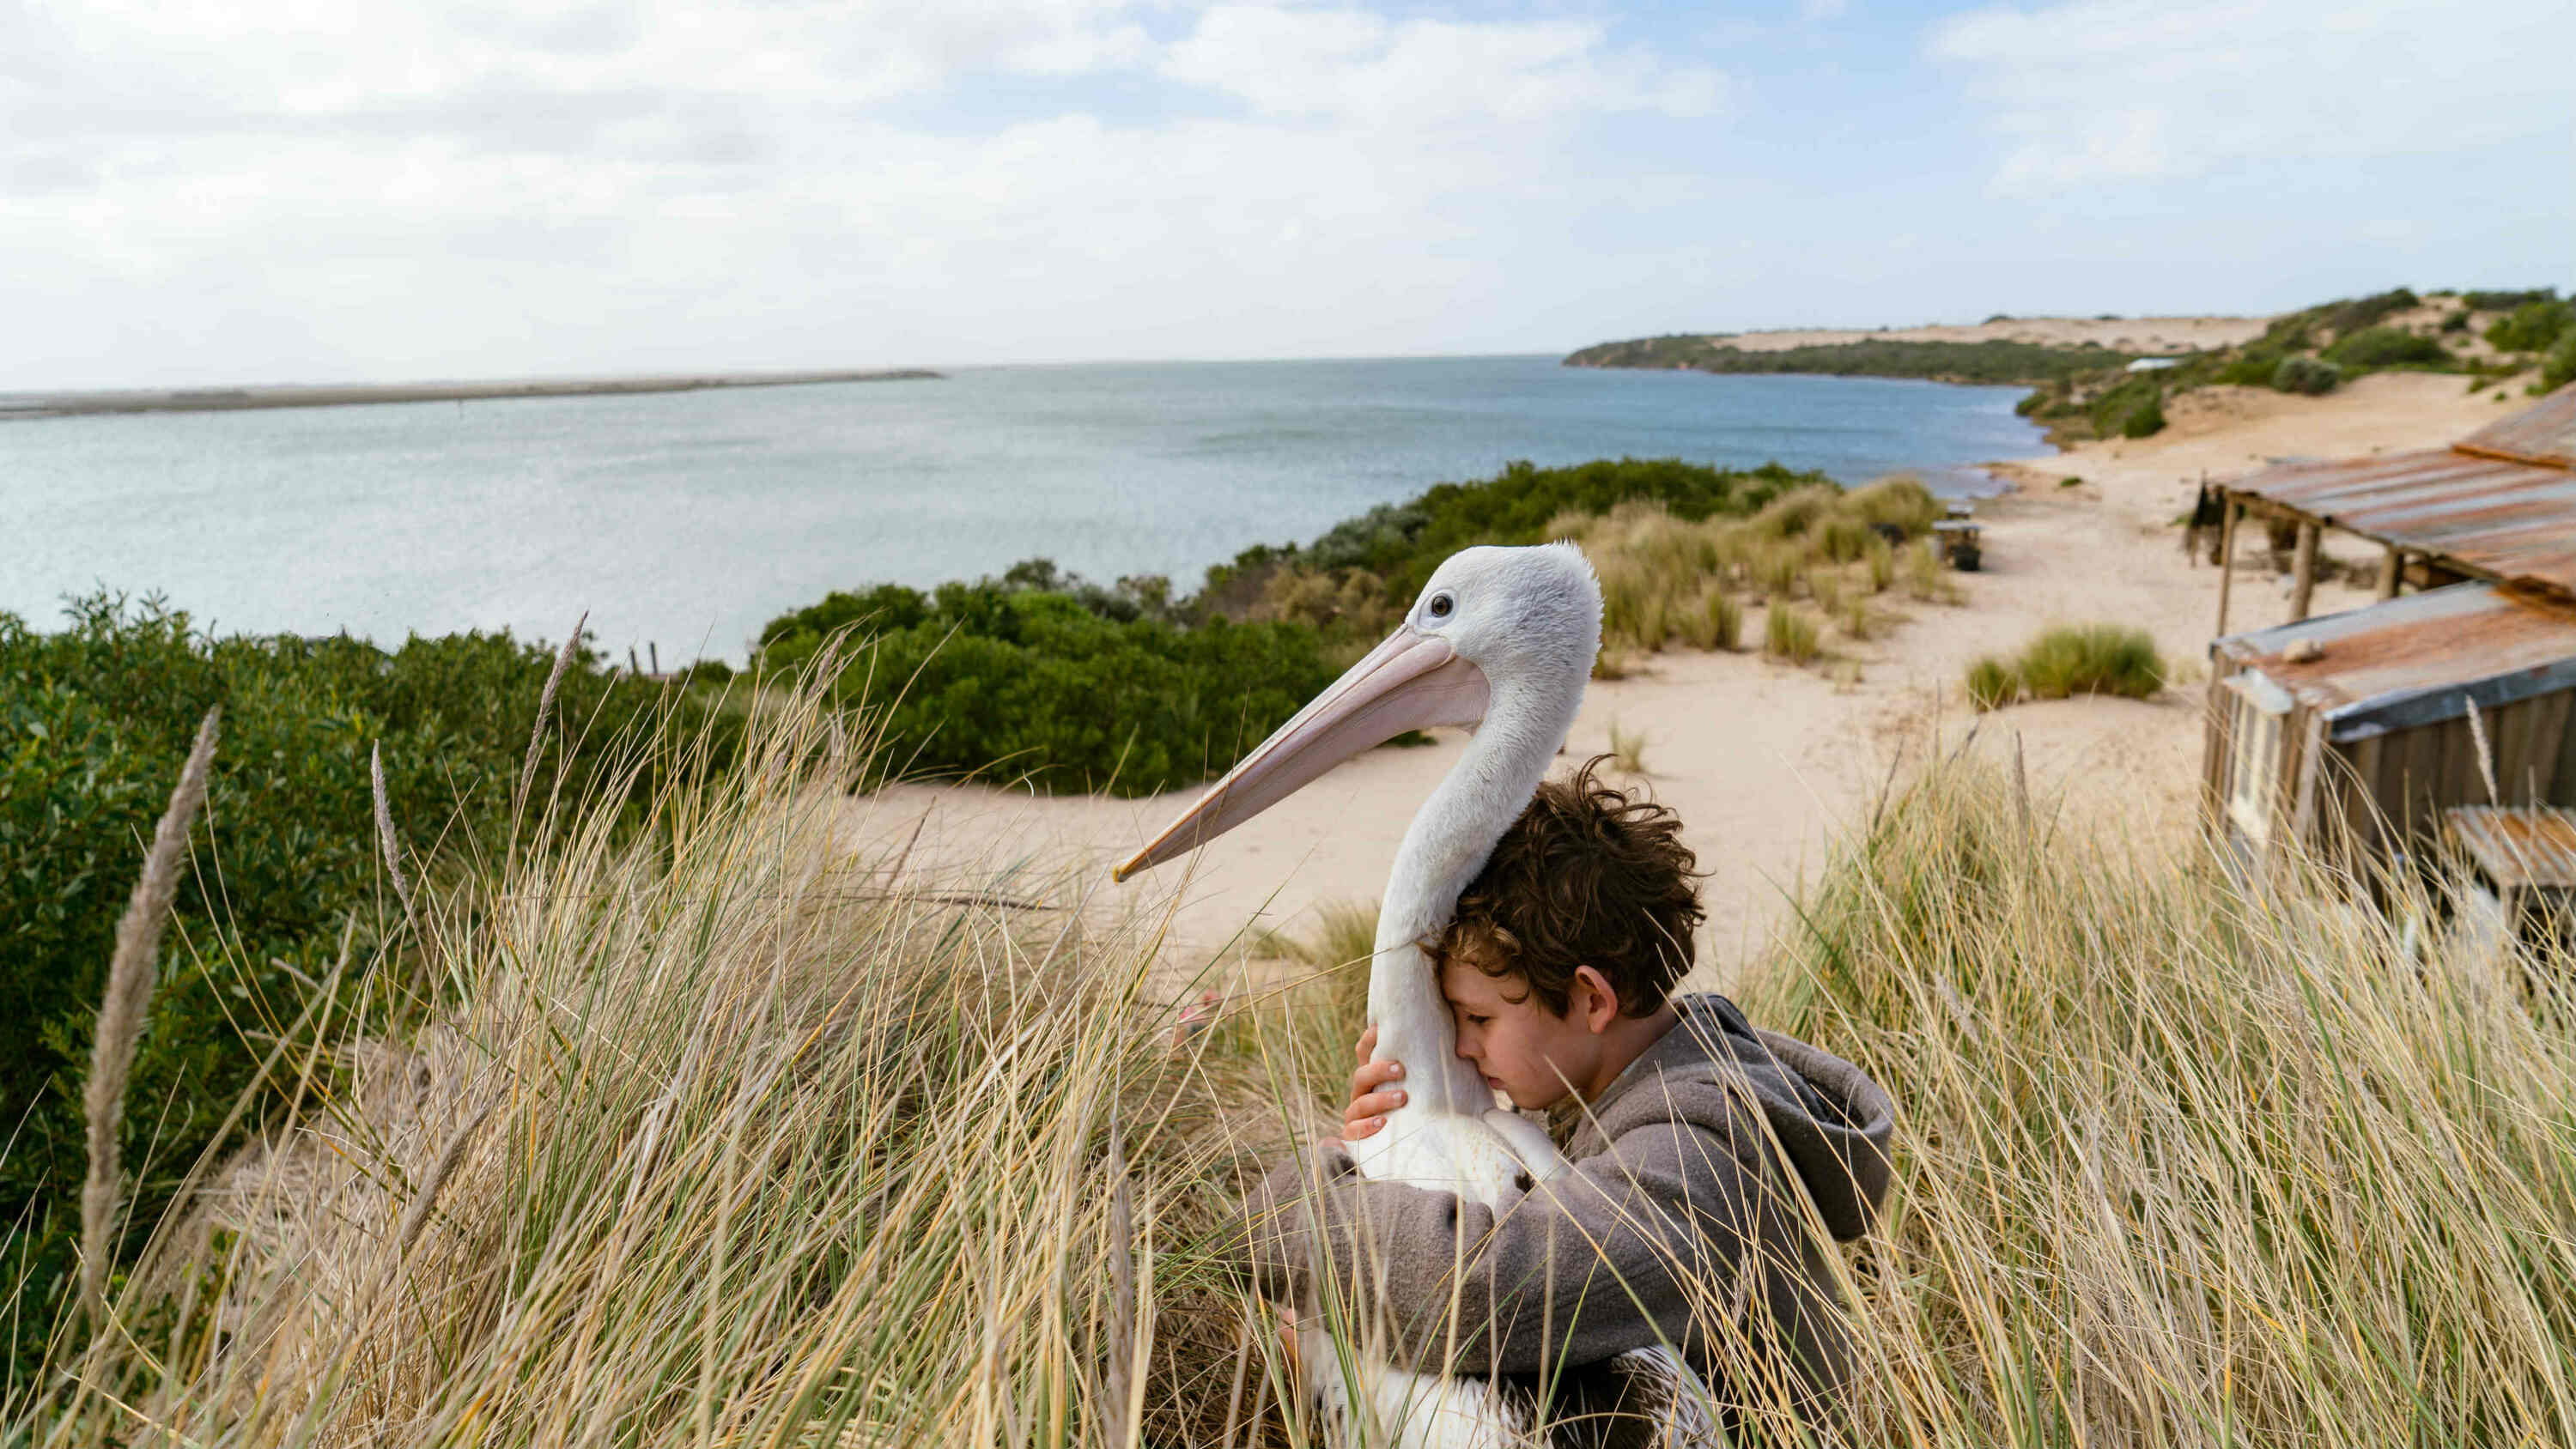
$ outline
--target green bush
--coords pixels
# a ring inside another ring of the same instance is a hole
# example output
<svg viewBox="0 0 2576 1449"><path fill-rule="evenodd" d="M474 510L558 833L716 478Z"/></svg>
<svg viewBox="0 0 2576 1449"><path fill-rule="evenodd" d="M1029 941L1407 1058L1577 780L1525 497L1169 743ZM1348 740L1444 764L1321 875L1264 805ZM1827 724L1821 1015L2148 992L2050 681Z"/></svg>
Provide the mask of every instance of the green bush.
<svg viewBox="0 0 2576 1449"><path fill-rule="evenodd" d="M868 697L888 706L889 764L907 773L1023 779L1051 791L1146 794L1207 779L1284 721L1334 677L1312 628L1284 623L1232 624L1220 615L1197 627L1096 612L1077 594L1028 586L1032 578L1062 583L1064 576L1023 568L1001 578L942 585L929 594L894 585L840 595L773 620L761 633L758 664L763 671L796 670L811 662L833 631L853 625L870 642L849 654L834 689L846 703Z"/></svg>
<svg viewBox="0 0 2576 1449"><path fill-rule="evenodd" d="M2149 698L2163 687L2165 670L2150 635L2141 628L2109 624L2052 627L2030 640L2011 669L2023 690L2035 699L2060 699L2079 694L2109 694L2134 698Z"/></svg>
<svg viewBox="0 0 2576 1449"><path fill-rule="evenodd" d="M2274 369L2269 379L2269 386L2284 393L2314 396L2330 393L2341 381L2341 370L2336 364L2304 356L2290 356L2282 359Z"/></svg>
<svg viewBox="0 0 2576 1449"><path fill-rule="evenodd" d="M224 710L197 870L183 883L135 1076L124 1144L136 1224L155 1222L177 1179L203 1152L225 1146L221 1118L249 1081L258 1050L245 1039L293 1019L338 957L343 928L356 913L360 950L375 942L377 864L368 755L379 742L394 815L435 870L442 836L457 850L498 848L553 650L481 633L411 641L391 653L348 638L211 638L156 596L137 604L103 593L72 602L66 629L42 634L0 612L0 1001L0 1119L9 1124L0 1166L0 1259L21 1289L9 1324L11 1360L23 1366L63 1300L86 1155L79 1098L115 926L201 716L218 703ZM610 679L587 653L562 681L555 716L580 743L567 763L575 790L595 787L622 725L661 707L666 691L630 678Z"/></svg>
<svg viewBox="0 0 2576 1449"><path fill-rule="evenodd" d="M2543 352L2552 347L2563 333L2576 323L2576 303L2552 300L2534 300L2521 305L2492 325L2486 332L2486 339L2501 352Z"/></svg>
<svg viewBox="0 0 2576 1449"><path fill-rule="evenodd" d="M2167 425L2162 406L2162 395L2160 390L2131 411L2122 422L2121 432L2124 437L2133 439L2151 436L2160 431Z"/></svg>
<svg viewBox="0 0 2576 1449"><path fill-rule="evenodd" d="M2469 309L2486 312L2509 311L2537 302L2549 302L2557 299L2556 290L2553 286L2535 289L2517 290L2474 290L2463 293L2461 300Z"/></svg>
<svg viewBox="0 0 2576 1449"><path fill-rule="evenodd" d="M2150 376L2138 375L2123 378L2094 397L2085 409L2095 436L2126 435L2131 420L2153 405L2156 412L2156 426L2161 427L2162 381Z"/></svg>
<svg viewBox="0 0 2576 1449"><path fill-rule="evenodd" d="M2451 356L2437 339L2394 328L2370 327L2342 337L2325 351L2324 356L2329 361L2349 367L2381 367L2412 364L2451 362Z"/></svg>
<svg viewBox="0 0 2576 1449"><path fill-rule="evenodd" d="M2552 391L2576 380L2576 328L2568 328L2544 360L2538 383L2544 391Z"/></svg>
<svg viewBox="0 0 2576 1449"><path fill-rule="evenodd" d="M2374 328L2388 316L2420 305L2421 298L2409 289L2401 287L2382 293L2328 304L2308 311L2318 324L2330 330L2339 338L2346 337L2366 329Z"/></svg>
<svg viewBox="0 0 2576 1449"><path fill-rule="evenodd" d="M1966 671L1966 688L1972 707L1981 712L2000 708L2013 702L2019 695L2020 681L2010 662L1993 656L1979 656Z"/></svg>
<svg viewBox="0 0 2576 1449"><path fill-rule="evenodd" d="M1566 365L1613 367L1683 367L1720 374L1807 374L1920 378L1967 383L2033 385L2127 364L2135 355L2088 344L2074 347L2000 340L1967 343L1876 339L1751 352L1717 342L1705 334L1597 344L1566 357Z"/></svg>

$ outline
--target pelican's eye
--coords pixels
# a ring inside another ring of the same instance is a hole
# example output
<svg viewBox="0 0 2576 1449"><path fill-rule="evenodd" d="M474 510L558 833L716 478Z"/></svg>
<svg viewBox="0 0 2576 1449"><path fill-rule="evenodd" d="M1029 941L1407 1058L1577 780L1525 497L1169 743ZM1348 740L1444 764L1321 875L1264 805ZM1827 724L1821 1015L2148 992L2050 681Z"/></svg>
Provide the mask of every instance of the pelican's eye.
<svg viewBox="0 0 2576 1449"><path fill-rule="evenodd" d="M1436 620L1446 620L1454 611L1454 598L1446 592L1432 596L1425 606L1427 617Z"/></svg>

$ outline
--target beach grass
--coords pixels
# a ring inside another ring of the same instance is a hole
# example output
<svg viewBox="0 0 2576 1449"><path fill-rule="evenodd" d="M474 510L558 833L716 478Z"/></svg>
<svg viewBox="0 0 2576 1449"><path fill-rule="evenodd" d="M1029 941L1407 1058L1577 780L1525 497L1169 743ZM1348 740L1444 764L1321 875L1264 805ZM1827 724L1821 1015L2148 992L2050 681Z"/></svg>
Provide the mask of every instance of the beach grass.
<svg viewBox="0 0 2576 1449"><path fill-rule="evenodd" d="M764 697L733 773L674 771L637 818L565 798L535 808L517 856L414 886L433 944L419 1017L393 1039L310 1018L273 1043L270 1074L296 1105L238 1159L205 1167L109 1297L107 1331L64 1335L0 1427L6 1443L1199 1445L1322 1442L1300 1411L1268 1307L1226 1265L1235 1202L1261 1164L1331 1125L1348 1072L1374 912L1328 911L1263 975L1221 980L1164 947L1157 909L1106 910L1095 877L1007 867L928 885L842 851L834 819L868 738L805 697ZM2432 928L2439 902L2410 880L2381 882L2393 919L2316 870L2239 882L2209 854L2062 809L1967 755L1898 789L1799 902L1793 933L1738 991L1752 1017L1861 1062L1899 1103L1898 1183L1879 1231L1826 1259L1852 1300L1858 1365L1838 1425L1810 1424L1764 1393L1746 1411L1775 1442L1980 1445L2570 1442L2576 1435L2576 1043L2565 959L2528 969L2486 940ZM1222 1009L1185 1031L1180 1007L1215 986ZM1728 1285L1705 1284L1703 1312L1730 1315Z"/></svg>

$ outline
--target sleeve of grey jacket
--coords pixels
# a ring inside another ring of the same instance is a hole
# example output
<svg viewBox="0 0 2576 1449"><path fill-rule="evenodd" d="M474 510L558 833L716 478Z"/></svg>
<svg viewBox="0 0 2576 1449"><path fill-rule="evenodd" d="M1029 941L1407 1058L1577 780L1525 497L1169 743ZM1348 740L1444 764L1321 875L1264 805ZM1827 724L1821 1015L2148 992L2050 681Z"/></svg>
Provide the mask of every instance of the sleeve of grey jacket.
<svg viewBox="0 0 2576 1449"><path fill-rule="evenodd" d="M1753 1204L1756 1177L1720 1135L1667 1119L1639 1127L1498 1211L1437 1190L1359 1178L1338 1143L1280 1164L1250 1199L1247 1245L1262 1277L1300 1289L1330 1256L1340 1283L1374 1287L1394 1355L1411 1366L1448 1364L1458 1372L1531 1372L1553 1362L1588 1363L1661 1342L1682 1349L1693 1328L1692 1299L1733 1281L1764 1214ZM1452 1287L1457 1297L1455 1357L1449 1355Z"/></svg>

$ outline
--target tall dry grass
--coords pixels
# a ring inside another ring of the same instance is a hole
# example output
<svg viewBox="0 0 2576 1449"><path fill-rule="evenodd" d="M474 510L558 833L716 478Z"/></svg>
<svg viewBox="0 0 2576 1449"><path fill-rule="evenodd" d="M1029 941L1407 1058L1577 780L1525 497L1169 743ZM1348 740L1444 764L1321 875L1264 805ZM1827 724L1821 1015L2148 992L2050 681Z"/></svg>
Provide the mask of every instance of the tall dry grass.
<svg viewBox="0 0 2576 1449"><path fill-rule="evenodd" d="M835 845L836 789L867 737L767 695L741 772L665 791L640 823L559 804L486 883L415 884L433 951L434 1004L404 1042L367 1041L320 1020L278 1050L302 1102L249 1156L203 1178L111 1306L111 1330L64 1352L0 1436L18 1444L1203 1445L1316 1441L1312 1425L1278 1407L1288 1377L1267 1317L1218 1251L1242 1187L1266 1159L1331 1124L1358 1022L1366 908L1330 913L1294 962L1174 1044L1174 1007L1207 983L1166 963L1152 914L1008 908L987 879L905 891ZM2534 975L2433 932L2423 948L2313 875L2240 886L2196 854L2159 855L2118 824L2062 816L1996 776L1954 765L1894 800L1799 907L1804 932L1743 993L1754 1017L1862 1061L1900 1104L1899 1183L1880 1235L1831 1259L1853 1297L1859 1367L1839 1426L1754 1406L1776 1441L1925 1445L2564 1444L2576 1429L2576 1055L2563 959ZM1020 875L1009 898L1072 908L1085 883ZM1709 1284L1705 1312L1732 1313L1731 1284Z"/></svg>
<svg viewBox="0 0 2576 1449"><path fill-rule="evenodd" d="M1899 1179L1885 1240L1853 1263L1867 1346L1857 1400L1859 1442L2020 1445L2567 1444L2576 1439L2576 962L2514 955L2475 931L2439 929L2441 896L2414 880L2347 882L2309 868L2240 883L2204 850L2157 851L2149 833L2063 814L1989 772L1957 769L1920 784L1843 854L1801 913L1801 937L1745 1002L1754 1018L1828 1044L1873 1070L1901 1106Z"/></svg>
<svg viewBox="0 0 2576 1449"><path fill-rule="evenodd" d="M1550 521L1546 534L1579 542L1593 561L1604 591L1604 653L1616 660L1661 651L1677 641L1698 648L1738 648L1745 600L1811 599L1859 640L1873 633L1878 616L1846 600L1884 592L1898 580L1897 550L1878 530L1918 535L1942 514L1941 504L1916 480L1900 475L1846 493L1822 487L1793 490L1749 518L1679 519L1655 502L1625 502L1602 516L1568 513Z"/></svg>

